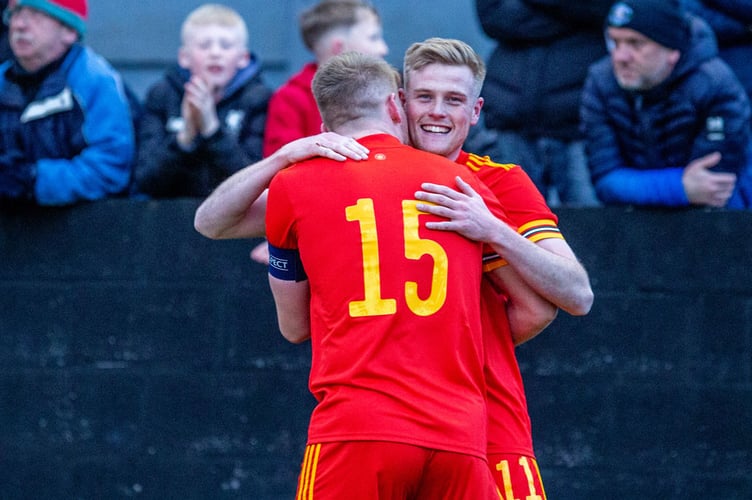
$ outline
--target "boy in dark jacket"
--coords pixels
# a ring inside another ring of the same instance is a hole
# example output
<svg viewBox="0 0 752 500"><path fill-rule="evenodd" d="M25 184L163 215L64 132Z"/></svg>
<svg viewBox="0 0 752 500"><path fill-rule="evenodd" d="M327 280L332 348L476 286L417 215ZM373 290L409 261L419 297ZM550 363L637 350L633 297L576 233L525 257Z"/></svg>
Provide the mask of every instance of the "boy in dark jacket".
<svg viewBox="0 0 752 500"><path fill-rule="evenodd" d="M268 102L272 92L262 81L260 64L247 48L248 35L246 24L236 11L222 5L206 4L190 13L182 27L182 43L178 55L178 64L149 90L140 127L138 163L135 172L135 191L156 198L189 197L205 197L224 179L244 166L260 159Z"/></svg>

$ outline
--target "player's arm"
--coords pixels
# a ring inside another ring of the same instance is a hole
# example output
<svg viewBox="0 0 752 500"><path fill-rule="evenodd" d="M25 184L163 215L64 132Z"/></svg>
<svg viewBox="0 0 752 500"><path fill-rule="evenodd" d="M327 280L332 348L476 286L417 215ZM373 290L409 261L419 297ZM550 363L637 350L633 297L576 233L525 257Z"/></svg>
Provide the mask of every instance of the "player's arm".
<svg viewBox="0 0 752 500"><path fill-rule="evenodd" d="M259 237L264 235L266 200L264 193L274 175L279 171L294 163L316 156L321 156L340 161L350 158L357 160L367 158L368 150L351 138L332 133L323 133L318 135L299 139L286 145L268 157L235 173L218 186L197 209L194 220L194 226L197 231L208 238L219 239Z"/></svg>
<svg viewBox="0 0 752 500"><path fill-rule="evenodd" d="M490 280L509 297L506 308L511 334L516 346L533 338L546 328L555 318L559 309L532 289L510 265L500 265L485 274ZM487 242L492 240L495 233L501 230L515 231L491 212L479 194L467 198L467 204L463 207L456 205L450 222L456 225L455 230L464 236L475 240ZM438 214L438 206L425 206L419 204L418 209ZM455 226L445 226L446 230ZM433 227L429 222L426 227Z"/></svg>
<svg viewBox="0 0 752 500"><path fill-rule="evenodd" d="M310 291L307 281L298 282L279 279L269 275L269 282L275 303L279 329L284 338L293 343L300 343L310 338L310 315L309 311Z"/></svg>
<svg viewBox="0 0 752 500"><path fill-rule="evenodd" d="M515 345L519 345L532 339L544 330L556 317L558 313L558 308L532 289L519 275L514 269L507 265L486 273L486 277L489 279L509 297L506 306L507 317L512 338Z"/></svg>
<svg viewBox="0 0 752 500"><path fill-rule="evenodd" d="M449 187L427 183L422 185L422 190L416 193L416 199L436 204L418 204L419 209L449 219L445 221L427 223L427 228L456 231L469 238L487 242L519 275L531 288L549 302L573 315L586 315L592 306L593 294L587 273L577 259L566 241L557 239L544 240L536 244L518 234L513 228L495 218L488 210L483 200L472 187L457 177L458 191Z"/></svg>
<svg viewBox="0 0 752 500"><path fill-rule="evenodd" d="M276 306L278 326L282 335L289 341L293 343L300 343L310 338L310 290L309 283L301 262L299 252L294 249L285 249L269 244L270 261L269 266L269 284Z"/></svg>

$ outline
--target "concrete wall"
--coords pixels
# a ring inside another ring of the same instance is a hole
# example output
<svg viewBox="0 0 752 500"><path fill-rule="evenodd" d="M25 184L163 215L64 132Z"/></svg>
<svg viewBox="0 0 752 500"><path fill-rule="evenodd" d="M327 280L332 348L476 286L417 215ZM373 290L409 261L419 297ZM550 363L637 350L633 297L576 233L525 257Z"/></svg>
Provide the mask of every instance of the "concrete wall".
<svg viewBox="0 0 752 500"><path fill-rule="evenodd" d="M202 238L191 228L196 199L156 202L115 200L65 209L38 209L0 213L0 499L221 499L275 500L292 499L312 400L306 389L310 347L287 344L278 333L264 269L247 258L256 241L215 242ZM752 226L752 212L639 211L613 208L559 211L563 230L590 273L597 300L590 315L579 319L562 314L544 334L518 350L534 426L535 443L548 496L553 500L626 499L752 498L752 242L747 234Z"/></svg>

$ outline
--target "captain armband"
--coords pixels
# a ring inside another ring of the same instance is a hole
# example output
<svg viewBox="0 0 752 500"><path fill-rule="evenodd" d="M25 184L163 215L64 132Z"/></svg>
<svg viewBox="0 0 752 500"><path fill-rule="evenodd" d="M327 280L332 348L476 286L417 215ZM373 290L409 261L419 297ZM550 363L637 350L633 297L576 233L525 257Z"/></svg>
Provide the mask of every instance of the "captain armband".
<svg viewBox="0 0 752 500"><path fill-rule="evenodd" d="M286 249L277 247L270 244L268 245L269 253L269 262L268 271L270 275L280 280L301 282L308 279L301 261L299 251L295 249Z"/></svg>

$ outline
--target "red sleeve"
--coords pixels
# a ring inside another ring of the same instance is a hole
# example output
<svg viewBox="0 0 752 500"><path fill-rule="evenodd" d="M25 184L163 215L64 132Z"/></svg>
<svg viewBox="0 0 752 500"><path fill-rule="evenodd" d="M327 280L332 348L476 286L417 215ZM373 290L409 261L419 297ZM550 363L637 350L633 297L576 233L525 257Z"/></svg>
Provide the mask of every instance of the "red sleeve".
<svg viewBox="0 0 752 500"><path fill-rule="evenodd" d="M463 154L458 160L468 167L496 195L513 227L517 228L520 234L534 242L549 238L564 239L558 227L558 218L548 206L543 197L527 174L519 165L494 163L489 157L482 157L472 154Z"/></svg>
<svg viewBox="0 0 752 500"><path fill-rule="evenodd" d="M272 245L279 248L293 249L297 249L298 247L294 224L294 216L289 198L286 191L287 187L284 181L284 176L278 174L273 178L269 188L267 199L266 220L266 237L268 242Z"/></svg>

